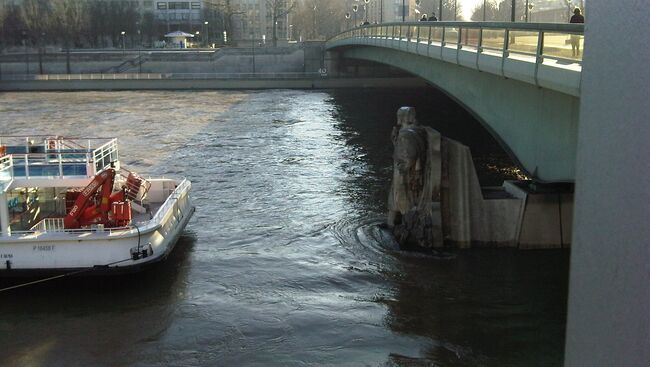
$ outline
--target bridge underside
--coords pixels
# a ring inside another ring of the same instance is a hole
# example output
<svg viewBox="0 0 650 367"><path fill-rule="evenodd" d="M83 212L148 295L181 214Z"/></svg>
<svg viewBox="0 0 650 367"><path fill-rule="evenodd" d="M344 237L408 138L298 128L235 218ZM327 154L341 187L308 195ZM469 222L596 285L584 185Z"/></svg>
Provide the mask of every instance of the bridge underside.
<svg viewBox="0 0 650 367"><path fill-rule="evenodd" d="M341 57L371 61L396 67L418 76L424 79L450 96L463 106L479 120L533 179L546 182L574 182L580 98L486 72L482 72L454 64L419 55L386 48L370 46L355 46L346 48L338 48L330 51L339 52Z"/></svg>

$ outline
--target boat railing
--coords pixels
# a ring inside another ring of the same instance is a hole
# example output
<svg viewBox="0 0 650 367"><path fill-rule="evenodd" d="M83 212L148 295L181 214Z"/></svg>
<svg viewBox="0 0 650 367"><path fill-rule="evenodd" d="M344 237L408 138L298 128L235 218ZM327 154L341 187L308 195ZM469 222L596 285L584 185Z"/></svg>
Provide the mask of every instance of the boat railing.
<svg viewBox="0 0 650 367"><path fill-rule="evenodd" d="M112 139L93 151L93 160L94 164L95 172L98 172L110 166L111 163L119 160L117 139Z"/></svg>
<svg viewBox="0 0 650 367"><path fill-rule="evenodd" d="M153 221L158 222L162 222L164 216L168 213L170 208L176 204L178 200L185 192L190 191L191 183L188 179L184 179L174 190L167 198L163 204L152 218Z"/></svg>
<svg viewBox="0 0 650 367"><path fill-rule="evenodd" d="M13 172L13 158L10 154L5 156L0 156L0 193L5 191L10 185L13 180L14 173Z"/></svg>
<svg viewBox="0 0 650 367"><path fill-rule="evenodd" d="M13 157L13 176L17 178L54 177L60 178L69 177L92 177L98 172L108 167L113 162L118 161L118 148L117 139L113 138L107 141L106 138L67 138L44 136L32 137L0 136L0 141L6 155ZM98 140L106 141L101 145L96 148L91 147ZM39 139L43 144L34 144L35 138Z"/></svg>
<svg viewBox="0 0 650 367"><path fill-rule="evenodd" d="M96 233L108 233L109 235L120 232L130 231L136 227L134 226L128 226L109 228L104 227L100 225L96 225L90 228L70 229L66 229L64 225L64 218L45 218L28 230L16 231L12 231L12 235L20 236L41 234L46 233L64 233L73 234Z"/></svg>
<svg viewBox="0 0 650 367"><path fill-rule="evenodd" d="M78 176L89 177L93 175L89 170L90 154L86 153L73 153L51 152L46 153L12 154L14 165L14 172L16 177L32 178L37 177L58 177L60 178L74 176Z"/></svg>
<svg viewBox="0 0 650 367"><path fill-rule="evenodd" d="M36 232L58 232L65 231L64 218L45 218L31 228L30 230Z"/></svg>

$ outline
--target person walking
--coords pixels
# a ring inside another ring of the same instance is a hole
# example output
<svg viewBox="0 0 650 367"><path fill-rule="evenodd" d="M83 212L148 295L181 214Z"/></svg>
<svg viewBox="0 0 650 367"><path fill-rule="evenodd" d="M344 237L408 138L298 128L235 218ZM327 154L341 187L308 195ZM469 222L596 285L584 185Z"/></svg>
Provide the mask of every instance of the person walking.
<svg viewBox="0 0 650 367"><path fill-rule="evenodd" d="M571 37L572 56L575 57L580 56L580 43L581 35L572 34ZM578 8L574 8L574 15L570 17L569 23L584 23L584 17L581 13L581 10Z"/></svg>
<svg viewBox="0 0 650 367"><path fill-rule="evenodd" d="M432 13L428 19L430 21L436 21L438 20L436 16L435 17L435 13Z"/></svg>
<svg viewBox="0 0 650 367"><path fill-rule="evenodd" d="M425 23L428 19L427 20L427 15L425 14L423 14L420 20L421 21L425 21Z"/></svg>

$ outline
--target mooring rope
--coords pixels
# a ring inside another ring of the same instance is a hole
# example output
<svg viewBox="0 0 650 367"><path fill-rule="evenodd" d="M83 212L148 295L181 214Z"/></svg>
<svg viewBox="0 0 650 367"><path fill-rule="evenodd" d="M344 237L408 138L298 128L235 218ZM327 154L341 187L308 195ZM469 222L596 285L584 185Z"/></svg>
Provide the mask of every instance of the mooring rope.
<svg viewBox="0 0 650 367"><path fill-rule="evenodd" d="M63 274L33 281L12 286L0 289L0 293L19 288L21 288L36 284L42 283L70 276L77 275L83 273L88 272L99 269L108 267L124 262L132 260L132 258L122 260L113 262L108 264L102 265L96 265L92 267Z"/></svg>

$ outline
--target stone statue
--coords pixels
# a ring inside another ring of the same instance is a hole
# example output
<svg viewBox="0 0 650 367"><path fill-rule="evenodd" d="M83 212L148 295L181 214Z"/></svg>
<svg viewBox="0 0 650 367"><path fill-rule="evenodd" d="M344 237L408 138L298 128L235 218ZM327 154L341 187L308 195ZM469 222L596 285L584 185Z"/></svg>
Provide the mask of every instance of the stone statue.
<svg viewBox="0 0 650 367"><path fill-rule="evenodd" d="M393 178L388 203L389 209L388 224L401 247L406 248L425 247L423 248L442 247L442 236L440 206L441 161L441 136L433 129L419 125L416 118L415 109L411 107L401 107L397 113L397 124L392 131L392 140L394 145L393 162Z"/></svg>

